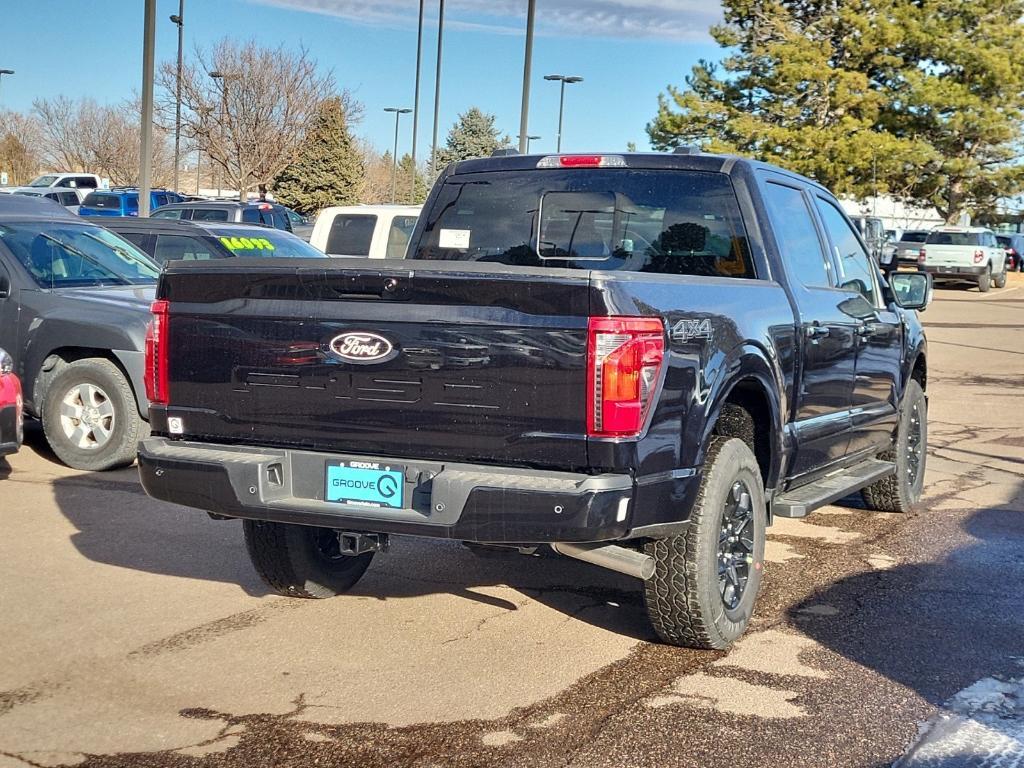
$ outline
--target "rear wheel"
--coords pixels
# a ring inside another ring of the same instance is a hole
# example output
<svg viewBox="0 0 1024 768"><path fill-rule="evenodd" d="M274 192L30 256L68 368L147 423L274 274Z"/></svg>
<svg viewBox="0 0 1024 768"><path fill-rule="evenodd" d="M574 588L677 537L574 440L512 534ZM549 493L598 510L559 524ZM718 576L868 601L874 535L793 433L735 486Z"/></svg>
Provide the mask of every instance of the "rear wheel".
<svg viewBox="0 0 1024 768"><path fill-rule="evenodd" d="M922 492L927 458L927 403L923 390L918 381L912 379L907 386L894 449L879 455L880 459L895 462L895 473L863 489L862 498L870 509L887 512L909 512L919 500Z"/></svg>
<svg viewBox="0 0 1024 768"><path fill-rule="evenodd" d="M332 597L346 592L356 584L369 566L374 554L370 552L355 556L341 554L337 533L334 529L252 520L244 520L243 527L248 554L259 575L268 586L281 595L315 599Z"/></svg>
<svg viewBox="0 0 1024 768"><path fill-rule="evenodd" d="M117 366L109 360L101 358L87 358L63 365L48 382L43 397L42 424L48 443L59 459L72 468L96 471L126 466L135 460L138 442L147 432L148 426L141 420L130 384Z"/></svg>
<svg viewBox="0 0 1024 768"><path fill-rule="evenodd" d="M685 533L649 542L644 550L656 560L655 575L645 583L645 602L648 615L659 638L666 643L700 649L725 649L741 636L749 623L762 579L766 518L766 505L760 469L747 443L735 438L716 437L709 448L698 495Z"/></svg>
<svg viewBox="0 0 1024 768"><path fill-rule="evenodd" d="M978 287L980 292L984 293L990 291L992 279L991 268L990 268L978 278Z"/></svg>
<svg viewBox="0 0 1024 768"><path fill-rule="evenodd" d="M1001 289L1005 287L1007 283L1007 272L1004 266L1004 270L999 274L994 276L993 281L994 285L997 289Z"/></svg>

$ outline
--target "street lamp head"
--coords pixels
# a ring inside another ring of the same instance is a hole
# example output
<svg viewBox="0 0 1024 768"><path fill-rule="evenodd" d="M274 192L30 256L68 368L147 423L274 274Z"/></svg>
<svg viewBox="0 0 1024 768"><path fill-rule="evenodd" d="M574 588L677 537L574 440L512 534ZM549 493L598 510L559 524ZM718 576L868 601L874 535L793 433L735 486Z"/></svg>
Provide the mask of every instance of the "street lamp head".
<svg viewBox="0 0 1024 768"><path fill-rule="evenodd" d="M210 77L214 79L220 79L224 77L224 73L218 70L214 70L209 73Z"/></svg>
<svg viewBox="0 0 1024 768"><path fill-rule="evenodd" d="M583 81L583 77L577 76L569 76L564 78L564 82L569 83L577 83Z"/></svg>
<svg viewBox="0 0 1024 768"><path fill-rule="evenodd" d="M550 74L544 76L544 80L554 81L558 81L564 79L564 76L559 74Z"/></svg>
<svg viewBox="0 0 1024 768"><path fill-rule="evenodd" d="M386 107L383 111L391 113L406 114L412 111L410 108Z"/></svg>
<svg viewBox="0 0 1024 768"><path fill-rule="evenodd" d="M176 25L181 26L183 22L180 16L175 14L169 16L170 21Z"/></svg>
<svg viewBox="0 0 1024 768"><path fill-rule="evenodd" d="M0 75L11 75L15 74L15 71L10 69L0 69Z"/></svg>

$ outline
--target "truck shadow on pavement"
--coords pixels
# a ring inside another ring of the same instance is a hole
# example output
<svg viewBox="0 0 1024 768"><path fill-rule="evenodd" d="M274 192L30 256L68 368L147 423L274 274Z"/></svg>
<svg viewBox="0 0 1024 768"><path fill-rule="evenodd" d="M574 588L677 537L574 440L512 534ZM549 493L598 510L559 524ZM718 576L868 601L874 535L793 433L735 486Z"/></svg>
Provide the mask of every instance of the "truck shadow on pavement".
<svg viewBox="0 0 1024 768"><path fill-rule="evenodd" d="M893 568L856 574L830 584L788 609L788 620L820 645L917 693L932 705L941 705L959 691L988 675L1021 675L1020 659L1024 652L1024 595L1019 588L1024 580L1024 492L1018 492L1012 503L959 515L962 528L977 543L952 550L941 559L913 563L914 552L907 552L903 564ZM935 529L951 520L945 513L938 513L933 526L919 525L919 531L943 535ZM839 612L824 619L820 614L822 605ZM923 543L919 557L926 557L930 544ZM921 517L927 521L930 512L926 510Z"/></svg>
<svg viewBox="0 0 1024 768"><path fill-rule="evenodd" d="M517 611L530 598L566 615L610 631L645 640L653 637L644 617L641 582L551 553L526 556L511 552L475 554L455 541L394 537L390 553L378 554L366 575L347 596L362 596L384 601L447 593L496 608ZM271 595L249 562L239 521L213 521L203 512L151 499L143 492L134 467L122 470L60 477L51 481L55 501L62 514L77 529L69 538L78 552L93 562L178 578L219 582L236 586L252 597Z"/></svg>

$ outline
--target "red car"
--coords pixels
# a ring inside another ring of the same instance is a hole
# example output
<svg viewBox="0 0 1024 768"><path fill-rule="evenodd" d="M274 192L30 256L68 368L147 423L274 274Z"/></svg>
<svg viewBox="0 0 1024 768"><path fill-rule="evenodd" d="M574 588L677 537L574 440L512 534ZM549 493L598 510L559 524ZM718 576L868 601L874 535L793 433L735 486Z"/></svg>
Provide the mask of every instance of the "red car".
<svg viewBox="0 0 1024 768"><path fill-rule="evenodd" d="M7 352L0 348L0 457L17 452L23 437L23 403L21 387L19 380L13 372L13 360Z"/></svg>

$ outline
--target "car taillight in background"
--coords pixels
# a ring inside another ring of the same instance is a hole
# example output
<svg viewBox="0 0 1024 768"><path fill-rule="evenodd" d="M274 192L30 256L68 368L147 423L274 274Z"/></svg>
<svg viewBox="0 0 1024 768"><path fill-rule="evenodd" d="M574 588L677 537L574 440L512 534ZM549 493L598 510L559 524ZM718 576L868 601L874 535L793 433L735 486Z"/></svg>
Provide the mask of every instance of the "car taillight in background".
<svg viewBox="0 0 1024 768"><path fill-rule="evenodd" d="M923 264L926 262L926 252L925 248L920 248L918 256L918 263Z"/></svg>
<svg viewBox="0 0 1024 768"><path fill-rule="evenodd" d="M145 383L147 399L152 403L165 405L169 403L168 390L168 344L169 306L167 300L155 300L151 306L152 319L147 330L145 345Z"/></svg>
<svg viewBox="0 0 1024 768"><path fill-rule="evenodd" d="M974 252L973 260L975 264L979 264L983 262L985 258L985 252L979 249Z"/></svg>
<svg viewBox="0 0 1024 768"><path fill-rule="evenodd" d="M588 390L587 413L588 437L637 437L641 432L651 405L665 355L665 334L662 320L654 318L617 317L590 317L588 329Z"/></svg>

